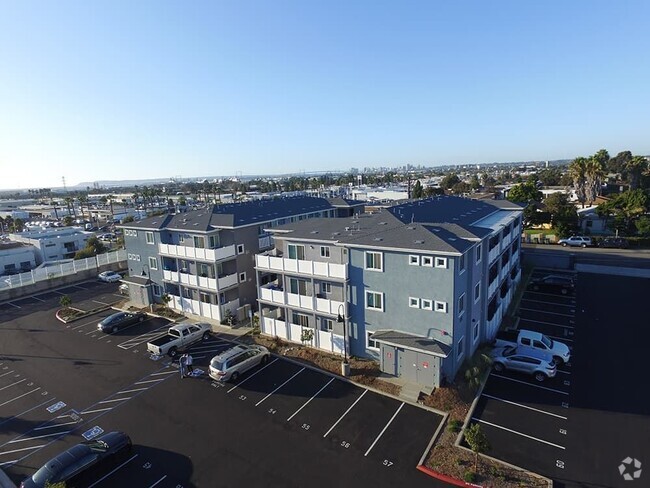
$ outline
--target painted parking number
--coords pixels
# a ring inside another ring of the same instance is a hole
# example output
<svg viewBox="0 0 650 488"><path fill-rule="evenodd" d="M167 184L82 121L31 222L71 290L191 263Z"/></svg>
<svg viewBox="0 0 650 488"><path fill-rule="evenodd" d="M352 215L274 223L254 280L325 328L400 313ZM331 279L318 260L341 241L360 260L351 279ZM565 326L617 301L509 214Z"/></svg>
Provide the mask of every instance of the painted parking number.
<svg viewBox="0 0 650 488"><path fill-rule="evenodd" d="M153 465L149 462L147 462L142 466L144 470L145 469L150 469L152 466Z"/></svg>
<svg viewBox="0 0 650 488"><path fill-rule="evenodd" d="M346 441L342 441L340 445L345 448L348 449L350 447L350 443Z"/></svg>
<svg viewBox="0 0 650 488"><path fill-rule="evenodd" d="M561 468L559 469L563 469L565 468L565 464L564 461L558 460L556 460L556 467Z"/></svg>
<svg viewBox="0 0 650 488"><path fill-rule="evenodd" d="M386 467L389 467L393 465L394 463L391 461L385 459L382 464Z"/></svg>
<svg viewBox="0 0 650 488"><path fill-rule="evenodd" d="M310 429L310 425L305 423L303 423L301 427L301 428L305 430L309 430Z"/></svg>

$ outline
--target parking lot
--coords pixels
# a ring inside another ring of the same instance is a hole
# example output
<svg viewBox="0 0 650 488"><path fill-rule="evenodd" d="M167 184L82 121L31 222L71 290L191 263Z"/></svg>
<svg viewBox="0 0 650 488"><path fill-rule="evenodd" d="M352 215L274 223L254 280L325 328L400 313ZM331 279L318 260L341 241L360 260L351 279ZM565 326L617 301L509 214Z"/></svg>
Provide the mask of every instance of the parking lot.
<svg viewBox="0 0 650 488"><path fill-rule="evenodd" d="M269 364L241 376L235 383L220 384L207 377L209 360L232 344L231 337L216 335L192 348L196 368L204 374L181 380L176 363L166 358L152 358L146 351L146 343L169 327L165 319L152 318L112 335L98 332L95 324L112 311L105 311L69 324L62 324L53 317L61 294L70 294L74 306L118 300L117 285L84 282L73 289L59 290L10 304L10 319L3 312L0 324L4 340L0 347L0 464L16 483L62 450L101 432L123 430L133 438L134 450L129 458L97 479L93 487L126 486L164 487L221 486L358 486L360 479L381 486L398 483L413 486L444 486L414 469L442 418L431 411L385 396L276 356Z"/></svg>
<svg viewBox="0 0 650 488"><path fill-rule="evenodd" d="M559 366L556 377L540 383L529 376L511 372L491 373L471 421L480 423L491 444L489 455L554 479L557 486L608 487L628 486L618 467L626 457L649 460L650 406L639 407L637 383L643 344L642 335L649 340L647 329L632 326L641 314L642 295L649 291L647 280L582 273L576 277L576 296L566 296L527 290L520 304L520 328L541 332L568 345L572 351L571 361L566 365ZM614 348L625 336L628 340L624 359L604 360L603 348ZM552 273L546 270L535 270L533 277L544 276ZM622 382L630 389L624 391L620 386ZM628 362L639 368L635 371ZM613 327L618 331L612 336Z"/></svg>

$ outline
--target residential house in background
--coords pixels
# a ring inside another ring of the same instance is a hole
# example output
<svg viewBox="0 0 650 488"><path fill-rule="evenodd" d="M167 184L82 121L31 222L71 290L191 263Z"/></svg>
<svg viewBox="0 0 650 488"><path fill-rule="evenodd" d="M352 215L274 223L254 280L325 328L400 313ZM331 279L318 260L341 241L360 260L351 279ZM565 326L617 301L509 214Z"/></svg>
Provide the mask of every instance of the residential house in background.
<svg viewBox="0 0 650 488"><path fill-rule="evenodd" d="M521 274L519 265L522 207L506 200L481 201L451 196L442 196L398 205L378 212L337 219L313 219L269 229L274 238L275 248L256 257L258 296L262 332L332 352L342 354L345 348L352 355L380 360L382 371L428 387L439 386L445 379L451 380L464 360L472 355L480 343L494 338Z"/></svg>
<svg viewBox="0 0 650 488"><path fill-rule="evenodd" d="M164 293L170 296L169 306L180 312L219 321L230 314L242 320L257 306L257 293L254 268L255 256L260 251L273 247L272 235L266 230L288 223L322 217L348 217L363 211L363 203L345 200L341 198L330 199L305 197L278 198L212 206L193 211L162 215L122 225L128 261L129 274L123 281L129 285L131 300L144 306L159 301Z"/></svg>

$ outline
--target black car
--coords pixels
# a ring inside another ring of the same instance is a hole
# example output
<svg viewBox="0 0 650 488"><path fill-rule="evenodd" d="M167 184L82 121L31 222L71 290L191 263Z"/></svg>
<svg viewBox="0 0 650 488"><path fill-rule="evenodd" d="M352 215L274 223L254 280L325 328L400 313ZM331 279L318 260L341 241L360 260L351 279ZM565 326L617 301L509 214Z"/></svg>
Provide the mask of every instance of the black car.
<svg viewBox="0 0 650 488"><path fill-rule="evenodd" d="M103 435L94 440L85 442L74 446L45 463L36 473L22 482L20 488L42 488L49 484L65 482L67 488L87 485L106 470L126 458L131 450L132 442L128 435L122 432L115 431Z"/></svg>
<svg viewBox="0 0 650 488"><path fill-rule="evenodd" d="M143 322L147 317L147 314L143 312L118 312L107 317L98 323L98 329L103 332L114 333L121 329L135 324L139 322Z"/></svg>
<svg viewBox="0 0 650 488"><path fill-rule="evenodd" d="M619 237L607 237L599 242L599 247L606 248L615 248L626 249L629 247L629 243L626 239Z"/></svg>
<svg viewBox="0 0 650 488"><path fill-rule="evenodd" d="M565 276L553 275L549 275L544 277L533 279L530 286L535 291L545 291L564 294L566 294L574 291L574 282L572 278Z"/></svg>

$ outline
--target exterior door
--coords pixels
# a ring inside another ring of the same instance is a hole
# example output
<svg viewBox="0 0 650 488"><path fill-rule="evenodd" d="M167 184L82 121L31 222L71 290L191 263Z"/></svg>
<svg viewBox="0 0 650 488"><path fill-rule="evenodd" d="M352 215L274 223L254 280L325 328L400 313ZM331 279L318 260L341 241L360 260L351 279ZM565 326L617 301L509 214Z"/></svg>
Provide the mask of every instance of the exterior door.
<svg viewBox="0 0 650 488"><path fill-rule="evenodd" d="M417 377L417 383L424 386L434 387L437 385L438 367L438 358L424 353L417 353L418 358Z"/></svg>
<svg viewBox="0 0 650 488"><path fill-rule="evenodd" d="M392 346L382 345L382 371L388 374L396 375L396 349Z"/></svg>
<svg viewBox="0 0 650 488"><path fill-rule="evenodd" d="M409 350L403 350L398 350L399 376L410 382L417 383L417 364L418 358L416 352Z"/></svg>

